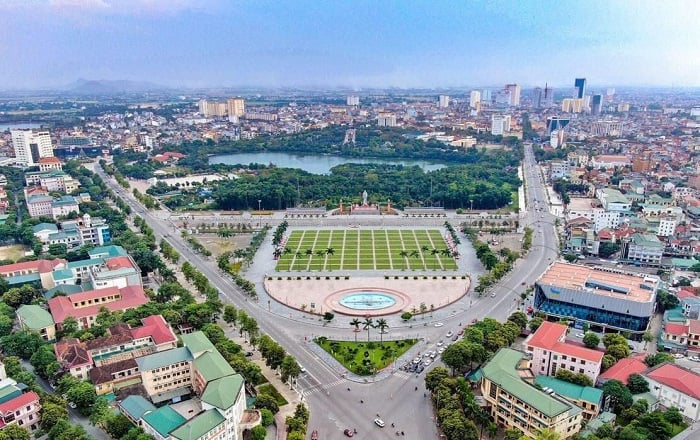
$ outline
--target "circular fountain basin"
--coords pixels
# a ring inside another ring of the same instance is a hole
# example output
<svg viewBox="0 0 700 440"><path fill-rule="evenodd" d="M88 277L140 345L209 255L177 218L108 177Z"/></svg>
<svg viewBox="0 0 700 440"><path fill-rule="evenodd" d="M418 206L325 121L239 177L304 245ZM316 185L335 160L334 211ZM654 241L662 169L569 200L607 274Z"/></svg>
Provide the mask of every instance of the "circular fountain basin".
<svg viewBox="0 0 700 440"><path fill-rule="evenodd" d="M384 293L369 291L355 291L355 292L346 296L339 300L339 303L343 306L355 310L378 310L390 307L396 304L396 299L391 295Z"/></svg>

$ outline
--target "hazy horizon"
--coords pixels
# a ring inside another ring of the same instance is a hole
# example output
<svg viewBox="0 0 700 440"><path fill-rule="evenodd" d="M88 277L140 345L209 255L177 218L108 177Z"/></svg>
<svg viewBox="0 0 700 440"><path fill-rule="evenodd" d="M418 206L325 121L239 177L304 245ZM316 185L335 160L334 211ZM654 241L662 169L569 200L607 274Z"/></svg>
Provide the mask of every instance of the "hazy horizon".
<svg viewBox="0 0 700 440"><path fill-rule="evenodd" d="M152 83L172 88L351 89L443 89L459 87L497 87L510 82L528 86L573 87L574 77L587 77L589 89L609 87L700 87L700 53L694 45L700 38L700 28L693 22L700 13L700 3L692 1L657 2L653 1L562 1L550 4L534 1L407 2L358 0L353 2L184 0L0 0L0 11L5 23L0 28L0 90L62 89L80 78L91 80L126 80Z"/></svg>

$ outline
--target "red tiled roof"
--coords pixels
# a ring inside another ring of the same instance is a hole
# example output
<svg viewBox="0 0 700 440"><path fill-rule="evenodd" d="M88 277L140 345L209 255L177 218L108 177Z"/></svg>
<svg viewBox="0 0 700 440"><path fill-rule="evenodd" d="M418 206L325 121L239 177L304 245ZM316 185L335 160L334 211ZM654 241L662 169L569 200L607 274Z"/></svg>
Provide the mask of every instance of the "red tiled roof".
<svg viewBox="0 0 700 440"><path fill-rule="evenodd" d="M4 415L10 412L13 412L30 404L34 402L37 404L39 403L39 397L37 393L33 391L30 391L14 398L0 405L0 414Z"/></svg>
<svg viewBox="0 0 700 440"><path fill-rule="evenodd" d="M61 264L65 264L67 262L62 259L55 259L53 260L40 260L28 261L0 266L0 274L6 274L18 271L24 271L29 270L40 273L47 273L52 271L56 267Z"/></svg>
<svg viewBox="0 0 700 440"><path fill-rule="evenodd" d="M623 358L599 376L599 380L617 380L625 384L627 384L628 377L632 374L640 374L648 368L645 363L640 360L633 358Z"/></svg>
<svg viewBox="0 0 700 440"><path fill-rule="evenodd" d="M670 363L665 363L660 366L653 369L646 373L647 377L683 393L696 399L700 399L700 375L691 371Z"/></svg>
<svg viewBox="0 0 700 440"><path fill-rule="evenodd" d="M109 270L113 270L121 268L132 268L135 266L131 262L129 258L125 256L120 256L122 257L117 257L111 258L105 261L106 266Z"/></svg>
<svg viewBox="0 0 700 440"><path fill-rule="evenodd" d="M688 333L688 326L684 324L680 324L668 322L664 325L664 331L669 334L676 335L683 335Z"/></svg>
<svg viewBox="0 0 700 440"><path fill-rule="evenodd" d="M565 337L568 327L564 325L549 322L545 321L536 331L528 343L529 345L574 357L589 360L595 362L600 362L604 354L603 352L571 344L565 342L561 342Z"/></svg>
<svg viewBox="0 0 700 440"><path fill-rule="evenodd" d="M691 334L700 334L700 320L689 320L689 326L688 333Z"/></svg>
<svg viewBox="0 0 700 440"><path fill-rule="evenodd" d="M159 345L178 340L170 327L161 315L153 315L142 319L142 327L131 329L131 334L134 339L138 339L150 336L156 345Z"/></svg>
<svg viewBox="0 0 700 440"><path fill-rule="evenodd" d="M680 299L697 296L694 289L690 289L682 288L677 294L676 296Z"/></svg>
<svg viewBox="0 0 700 440"><path fill-rule="evenodd" d="M78 319L86 317L98 315L100 308L105 307L111 311L124 310L132 308L148 303L149 301L144 292L142 287L138 286L128 286L121 289L114 287L89 291L71 295L70 297L62 296L58 296L53 298L48 301L50 311L55 323L62 323L67 316L72 316ZM75 308L74 303L78 300L99 298L112 294L121 294L121 299L110 302L104 302L85 307Z"/></svg>
<svg viewBox="0 0 700 440"><path fill-rule="evenodd" d="M92 359L90 353L85 348L82 342L75 338L65 339L65 338L54 345L54 350L57 360L70 368L87 365L92 365Z"/></svg>
<svg viewBox="0 0 700 440"><path fill-rule="evenodd" d="M60 159L59 159L55 157L43 157L45 158L40 158L38 162L40 164L57 163L61 163Z"/></svg>

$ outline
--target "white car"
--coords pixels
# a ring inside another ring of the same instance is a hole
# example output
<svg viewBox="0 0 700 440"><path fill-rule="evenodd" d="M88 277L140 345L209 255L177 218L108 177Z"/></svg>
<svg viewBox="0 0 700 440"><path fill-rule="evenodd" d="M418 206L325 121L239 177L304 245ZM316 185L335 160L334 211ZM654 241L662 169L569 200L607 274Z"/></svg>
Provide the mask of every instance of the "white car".
<svg viewBox="0 0 700 440"><path fill-rule="evenodd" d="M437 343L437 346L440 347L445 343L441 340L440 339Z"/></svg>
<svg viewBox="0 0 700 440"><path fill-rule="evenodd" d="M77 405L73 402L68 402L69 407L73 409L76 409L77 407Z"/></svg>
<svg viewBox="0 0 700 440"><path fill-rule="evenodd" d="M447 335L446 333L446 338L451 338L453 336L453 332L452 331L448 331Z"/></svg>
<svg viewBox="0 0 700 440"><path fill-rule="evenodd" d="M438 322L434 324L434 327L440 327L444 326L444 323L440 322Z"/></svg>
<svg viewBox="0 0 700 440"><path fill-rule="evenodd" d="M381 427L383 427L385 426L385 422L382 420L378 418L376 418L375 420L374 418L374 422L377 426Z"/></svg>
<svg viewBox="0 0 700 440"><path fill-rule="evenodd" d="M496 293L494 292L493 294L492 292L490 296L493 298L497 297L496 296Z"/></svg>
<svg viewBox="0 0 700 440"><path fill-rule="evenodd" d="M303 373L301 374L306 373L307 370L304 368L306 367L300 366L300 372Z"/></svg>
<svg viewBox="0 0 700 440"><path fill-rule="evenodd" d="M432 363L432 359L429 358L425 360L424 363L425 366L428 366Z"/></svg>
<svg viewBox="0 0 700 440"><path fill-rule="evenodd" d="M684 357L685 356L679 353L675 353L674 355L673 353L673 357L676 359L683 359Z"/></svg>
<svg viewBox="0 0 700 440"><path fill-rule="evenodd" d="M443 353L445 349L443 348L445 347L441 347L438 349L438 353Z"/></svg>
<svg viewBox="0 0 700 440"><path fill-rule="evenodd" d="M697 362L700 362L700 356L692 356L688 358L689 360Z"/></svg>
<svg viewBox="0 0 700 440"><path fill-rule="evenodd" d="M581 338L585 337L585 334L584 333L578 333L575 335L577 338Z"/></svg>

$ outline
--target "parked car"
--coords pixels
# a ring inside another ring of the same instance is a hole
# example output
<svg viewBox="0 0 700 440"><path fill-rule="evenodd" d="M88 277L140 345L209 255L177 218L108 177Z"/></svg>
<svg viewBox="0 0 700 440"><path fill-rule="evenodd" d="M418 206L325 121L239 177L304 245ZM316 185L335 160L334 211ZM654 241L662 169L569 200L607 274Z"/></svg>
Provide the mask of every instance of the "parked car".
<svg viewBox="0 0 700 440"><path fill-rule="evenodd" d="M375 420L374 418L374 422L377 426L381 427L383 427L385 426L385 422L381 419L380 418L376 418Z"/></svg>
<svg viewBox="0 0 700 440"><path fill-rule="evenodd" d="M348 437L353 437L354 435L354 431L350 429L345 429L344 431L344 435Z"/></svg>
<svg viewBox="0 0 700 440"><path fill-rule="evenodd" d="M688 358L689 360L697 362L700 362L700 356L692 356Z"/></svg>
<svg viewBox="0 0 700 440"><path fill-rule="evenodd" d="M446 333L446 338L448 338L452 337L454 333L452 331L448 331L447 335Z"/></svg>
<svg viewBox="0 0 700 440"><path fill-rule="evenodd" d="M434 327L440 327L444 326L444 323L440 322L438 322L434 324Z"/></svg>

